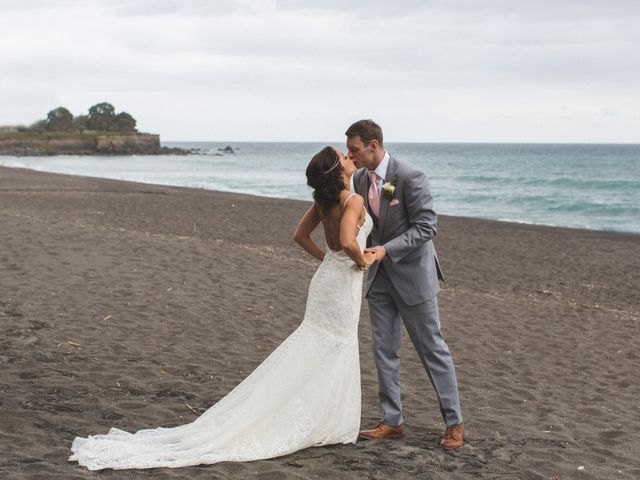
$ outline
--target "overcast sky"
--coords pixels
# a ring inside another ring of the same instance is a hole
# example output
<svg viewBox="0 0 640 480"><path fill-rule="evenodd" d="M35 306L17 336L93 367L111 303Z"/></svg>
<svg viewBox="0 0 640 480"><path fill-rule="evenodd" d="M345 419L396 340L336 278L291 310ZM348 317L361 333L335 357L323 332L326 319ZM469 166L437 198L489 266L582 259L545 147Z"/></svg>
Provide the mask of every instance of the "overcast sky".
<svg viewBox="0 0 640 480"><path fill-rule="evenodd" d="M75 115L85 113L91 105L105 100L135 116L141 130L161 134L162 140L342 141L345 128L359 118L372 118L382 125L387 141L482 142L640 142L640 0L408 0L404 1L150 0L0 0L0 124L29 124L57 106L65 106Z"/></svg>

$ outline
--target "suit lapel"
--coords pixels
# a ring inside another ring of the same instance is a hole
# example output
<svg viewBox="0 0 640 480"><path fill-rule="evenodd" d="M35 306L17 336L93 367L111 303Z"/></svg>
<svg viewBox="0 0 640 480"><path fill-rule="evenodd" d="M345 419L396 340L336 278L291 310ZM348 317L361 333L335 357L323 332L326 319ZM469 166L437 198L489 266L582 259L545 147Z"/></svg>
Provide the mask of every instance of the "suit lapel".
<svg viewBox="0 0 640 480"><path fill-rule="evenodd" d="M373 220L377 229L378 224L378 220L375 216L371 210L369 203L368 197L368 193L370 186L370 177L365 167L360 171L362 172L359 179L359 183L360 193L364 199L365 207L367 211Z"/></svg>
<svg viewBox="0 0 640 480"><path fill-rule="evenodd" d="M361 171L362 173L360 177L361 194L364 198L365 206L368 212L372 213L371 212L368 199L368 191L370 184L369 175L368 175L365 167Z"/></svg>
<svg viewBox="0 0 640 480"><path fill-rule="evenodd" d="M382 192L380 192L380 203L379 228L381 236L384 226L384 224L388 210L389 205L391 200ZM397 172L397 162L394 157L390 157L386 175L383 184L389 181Z"/></svg>

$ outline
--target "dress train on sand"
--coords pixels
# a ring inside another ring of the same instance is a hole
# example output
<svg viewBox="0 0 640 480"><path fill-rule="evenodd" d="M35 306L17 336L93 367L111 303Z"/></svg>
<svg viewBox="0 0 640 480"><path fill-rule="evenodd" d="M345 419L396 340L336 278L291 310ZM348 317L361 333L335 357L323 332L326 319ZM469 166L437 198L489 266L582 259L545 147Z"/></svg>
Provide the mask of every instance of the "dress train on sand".
<svg viewBox="0 0 640 480"><path fill-rule="evenodd" d="M360 312L363 273L343 251L335 252L328 250L310 284L305 314L301 325L243 381L226 396L191 423L179 427L147 429L132 434L113 427L109 433L74 439L69 461L75 461L91 470L107 469L135 469L165 467L180 467L229 461L248 461L285 455L308 447L342 443L355 443L359 432L361 408L361 393L357 329ZM357 239L362 250L372 226L371 217L367 213Z"/></svg>

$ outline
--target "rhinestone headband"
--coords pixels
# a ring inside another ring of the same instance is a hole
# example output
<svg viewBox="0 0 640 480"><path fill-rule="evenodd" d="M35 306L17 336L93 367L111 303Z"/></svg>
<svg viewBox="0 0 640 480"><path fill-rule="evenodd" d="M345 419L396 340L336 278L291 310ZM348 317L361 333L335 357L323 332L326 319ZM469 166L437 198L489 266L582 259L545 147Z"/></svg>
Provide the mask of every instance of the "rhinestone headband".
<svg viewBox="0 0 640 480"><path fill-rule="evenodd" d="M336 160L334 164L328 170L324 171L324 173L325 175L329 173L337 167L340 162L340 158L338 157L336 157Z"/></svg>

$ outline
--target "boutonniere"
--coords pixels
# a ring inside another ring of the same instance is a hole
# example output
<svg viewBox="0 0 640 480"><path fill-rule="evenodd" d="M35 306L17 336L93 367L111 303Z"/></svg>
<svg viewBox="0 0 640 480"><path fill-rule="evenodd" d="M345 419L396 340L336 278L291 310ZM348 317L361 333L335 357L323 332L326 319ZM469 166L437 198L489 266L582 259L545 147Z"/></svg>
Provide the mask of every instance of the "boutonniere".
<svg viewBox="0 0 640 480"><path fill-rule="evenodd" d="M382 190L384 195L390 200L394 198L395 192L396 187L398 182L398 178L397 175L394 175L386 182L382 185Z"/></svg>

